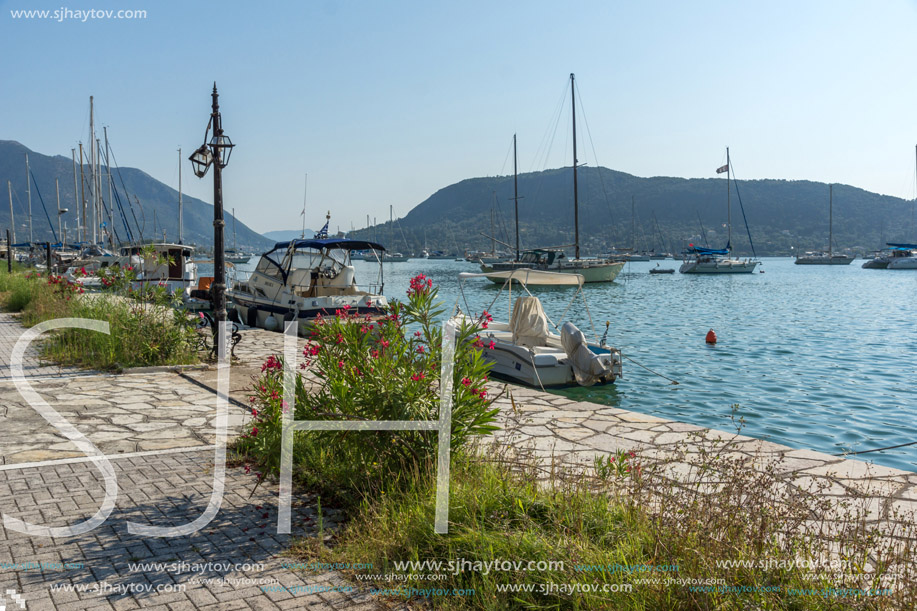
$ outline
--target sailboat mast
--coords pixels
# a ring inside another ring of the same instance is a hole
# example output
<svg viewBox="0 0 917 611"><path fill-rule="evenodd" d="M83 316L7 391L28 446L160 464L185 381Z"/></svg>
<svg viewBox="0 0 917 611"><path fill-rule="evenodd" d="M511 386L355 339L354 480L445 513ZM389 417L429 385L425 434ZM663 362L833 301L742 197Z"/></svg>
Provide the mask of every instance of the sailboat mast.
<svg viewBox="0 0 917 611"><path fill-rule="evenodd" d="M178 149L179 161L179 166L178 177L179 181L178 185L179 196L178 205L179 209L178 228L178 243L183 245L183 211L182 188L182 159L181 148Z"/></svg>
<svg viewBox="0 0 917 611"><path fill-rule="evenodd" d="M27 185L28 203L29 225L29 242L31 243L33 240L32 211L31 200L31 193L30 188L31 180L31 176L29 167L28 154L25 154L25 159L27 174Z"/></svg>
<svg viewBox="0 0 917 611"><path fill-rule="evenodd" d="M95 143L94 120L94 98L90 95L90 170L92 182L92 208L93 212L92 225L92 241L94 245L98 242L96 230L97 224L97 202L96 198L97 194L95 186Z"/></svg>
<svg viewBox="0 0 917 611"><path fill-rule="evenodd" d="M80 155L80 191L82 211L82 222L79 227L80 233L80 241L83 242L87 239L85 228L86 229L87 216L85 190L84 174L83 167L83 159L84 159L82 142L79 143Z"/></svg>
<svg viewBox="0 0 917 611"><path fill-rule="evenodd" d="M113 207L112 182L109 142L107 136L107 126L103 127L105 142L105 159L108 177L109 211L109 221L110 225L109 230L109 242L112 247L114 246L113 242L115 223L115 219Z"/></svg>
<svg viewBox="0 0 917 611"><path fill-rule="evenodd" d="M15 234L15 227L13 205L13 201L11 189L11 182L12 181L8 180L8 191L10 207L11 224L11 239L12 243L16 243Z"/></svg>
<svg viewBox="0 0 917 611"><path fill-rule="evenodd" d="M301 238L305 239L306 217L306 212L307 192L308 176L306 172L305 176L304 193L304 202L302 215L303 217L303 226L302 231Z"/></svg>
<svg viewBox="0 0 917 611"><path fill-rule="evenodd" d="M572 132L573 154L574 202L575 238L575 259L580 259L580 246L578 216L578 195L577 172L576 135L575 108L575 101L574 74L570 73L571 88L572 116Z"/></svg>
<svg viewBox="0 0 917 611"><path fill-rule="evenodd" d="M632 196L632 238L631 249L635 254L636 250L635 217L635 198L636 197Z"/></svg>
<svg viewBox="0 0 917 611"><path fill-rule="evenodd" d="M233 250L235 251L237 250L236 233L236 217L234 208L232 208L233 226Z"/></svg>
<svg viewBox="0 0 917 611"><path fill-rule="evenodd" d="M80 242L79 232L80 218L80 211L78 197L78 192L77 187L75 150L73 147L72 150L73 177L74 183L74 210L76 211L77 219L77 228L78 234L77 238Z"/></svg>
<svg viewBox="0 0 917 611"><path fill-rule="evenodd" d="M390 205L390 243L393 248L394 242L394 234L393 213L393 207L394 206Z"/></svg>
<svg viewBox="0 0 917 611"><path fill-rule="evenodd" d="M514 167L514 198L515 220L515 261L519 261L520 248L519 231L518 202L517 162L517 143L516 134L514 134L513 141Z"/></svg>
<svg viewBox="0 0 917 611"><path fill-rule="evenodd" d="M63 236L61 216L60 199L59 182L59 178L55 178L56 186L57 207L58 227L58 235ZM63 241L61 236L61 246L63 247Z"/></svg>
<svg viewBox="0 0 917 611"><path fill-rule="evenodd" d="M727 220L727 229L728 233L727 246L727 250L731 252L731 212L730 189L731 161L730 161L729 149L727 146Z"/></svg>
<svg viewBox="0 0 917 611"><path fill-rule="evenodd" d="M492 203L491 216L491 238L492 242L491 255L495 256L496 252L495 245L496 243L495 238L494 215L494 206ZM496 201L496 194L494 191L494 204Z"/></svg>
<svg viewBox="0 0 917 611"><path fill-rule="evenodd" d="M100 139L96 138L96 174L95 181L97 208L97 214L99 229L99 241L104 244L106 231L102 229L105 222L105 208L101 190L101 179L102 174L101 165L101 144Z"/></svg>
<svg viewBox="0 0 917 611"><path fill-rule="evenodd" d="M829 260L832 255L833 239L833 185L829 185L829 246L828 250Z"/></svg>

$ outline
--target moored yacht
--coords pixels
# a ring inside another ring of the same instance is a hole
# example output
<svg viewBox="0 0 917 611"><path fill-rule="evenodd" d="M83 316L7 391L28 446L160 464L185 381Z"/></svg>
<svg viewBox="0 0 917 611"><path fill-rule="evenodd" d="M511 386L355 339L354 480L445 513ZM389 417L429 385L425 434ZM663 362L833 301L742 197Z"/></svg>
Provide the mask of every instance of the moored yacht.
<svg viewBox="0 0 917 611"><path fill-rule="evenodd" d="M342 238L311 238L277 243L271 250L263 254L254 270L245 281L236 282L226 294L233 302L239 320L245 324L271 330L283 331L283 321L299 320L299 332L305 336L308 325L319 316L333 316L337 310L346 309L360 314L381 315L388 303L382 294L383 282L381 261L376 281L361 288L357 283L351 257L352 251L369 249L384 253L384 247L376 243Z"/></svg>

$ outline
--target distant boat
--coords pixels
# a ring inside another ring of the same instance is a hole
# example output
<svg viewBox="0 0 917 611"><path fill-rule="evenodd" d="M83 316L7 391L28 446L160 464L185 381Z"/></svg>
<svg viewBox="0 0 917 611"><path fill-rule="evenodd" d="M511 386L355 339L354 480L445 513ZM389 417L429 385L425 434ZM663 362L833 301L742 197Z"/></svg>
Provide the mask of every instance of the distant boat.
<svg viewBox="0 0 917 611"><path fill-rule="evenodd" d="M679 269L680 273L703 274L721 274L752 273L759 262L755 260L730 258L731 246L731 216L730 183L731 173L729 151L727 146L727 164L717 169L717 173L727 172L727 221L728 235L727 244L724 249L713 249L690 246L686 253L684 262Z"/></svg>
<svg viewBox="0 0 917 611"><path fill-rule="evenodd" d="M917 244L888 243L887 245L891 248L890 255L887 259L887 269L901 270L908 269L917 269Z"/></svg>
<svg viewBox="0 0 917 611"><path fill-rule="evenodd" d="M854 259L846 254L833 254L833 185L829 185L829 236L828 249L827 253L821 252L807 252L803 255L796 257L795 264L800 265L849 265Z"/></svg>
<svg viewBox="0 0 917 611"><path fill-rule="evenodd" d="M676 271L672 268L661 268L657 262L657 267L650 269L649 274L672 274Z"/></svg>

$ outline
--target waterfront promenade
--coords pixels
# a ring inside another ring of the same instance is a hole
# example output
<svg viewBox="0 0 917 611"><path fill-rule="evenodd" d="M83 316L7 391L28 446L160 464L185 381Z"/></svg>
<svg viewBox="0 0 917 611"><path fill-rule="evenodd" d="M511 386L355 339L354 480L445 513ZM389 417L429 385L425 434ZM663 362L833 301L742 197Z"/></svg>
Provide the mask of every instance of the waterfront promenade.
<svg viewBox="0 0 917 611"><path fill-rule="evenodd" d="M213 483L216 372L211 368L159 369L111 375L41 365L34 351L27 355L26 374L40 396L109 457L118 479L117 506L100 528L71 538L51 539L27 536L0 525L0 593L13 588L33 610L149 609L177 611L185 609L360 609L393 608L393 604L349 583L337 572L286 569L282 554L292 538L276 534L277 484L266 483L255 489L255 476L241 467L229 467L221 509L212 522L192 536L153 538L128 534L127 522L180 526L200 516L209 500ZM673 477L691 470L690 456L704 450L751 458L779 476L787 485L818 492L838 505L859 508L880 531L917 508L917 474L806 450L797 450L723 431L716 431L595 404L575 401L536 390L492 383L504 428L496 437L497 444L510 444L554 463L591 464L594 456L632 449L645 461L664 460ZM0 510L8 516L47 526L63 526L87 519L98 510L104 495L104 483L97 468L66 438L43 419L18 393L6 368L0 381ZM239 434L247 420L248 387L268 355L282 352L283 335L253 329L244 331L230 379L230 436ZM294 502L293 537L316 534L315 500L305 495ZM0 314L0 353L7 357L22 328L8 314ZM335 527L335 513L323 508L325 529Z"/></svg>

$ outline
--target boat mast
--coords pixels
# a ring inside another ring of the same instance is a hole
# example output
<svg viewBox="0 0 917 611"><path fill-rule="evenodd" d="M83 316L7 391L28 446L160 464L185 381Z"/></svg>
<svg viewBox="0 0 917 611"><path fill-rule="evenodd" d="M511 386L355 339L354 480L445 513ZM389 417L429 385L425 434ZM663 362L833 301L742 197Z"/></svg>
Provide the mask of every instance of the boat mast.
<svg viewBox="0 0 917 611"><path fill-rule="evenodd" d="M394 206L390 205L390 242L393 248L394 242L394 235L393 212L393 207Z"/></svg>
<svg viewBox="0 0 917 611"><path fill-rule="evenodd" d="M79 228L80 230L80 241L84 242L86 239L85 223L87 222L87 215L84 178L83 163L83 147L81 142L79 143L80 155L80 191L82 207L82 222Z"/></svg>
<svg viewBox="0 0 917 611"><path fill-rule="evenodd" d="M96 170L95 183L97 207L97 214L99 230L99 239L100 243L104 244L106 231L102 228L105 223L105 210L104 201L102 197L101 188L102 171L101 168L101 141L97 138L95 142L96 148Z"/></svg>
<svg viewBox="0 0 917 611"><path fill-rule="evenodd" d="M632 196L632 241L631 248L632 252L636 253L635 222L635 198L636 197Z"/></svg>
<svg viewBox="0 0 917 611"><path fill-rule="evenodd" d="M92 232L92 240L93 244L98 243L96 229L98 223L97 218L97 202L96 198L97 194L95 186L95 143L94 120L94 98L90 95L90 169L92 181L92 203L93 209Z"/></svg>
<svg viewBox="0 0 917 611"><path fill-rule="evenodd" d="M56 189L58 221L58 235L63 236L62 227L61 214L60 201L59 182L59 178L55 178L56 185ZM61 247L63 248L64 246L62 237L61 238Z"/></svg>
<svg viewBox="0 0 917 611"><path fill-rule="evenodd" d="M8 180L8 191L10 207L11 224L11 239L12 243L16 243L15 234L15 227L13 207L13 202L11 188L11 182L12 181Z"/></svg>
<svg viewBox="0 0 917 611"><path fill-rule="evenodd" d="M494 205L496 202L496 193L494 190L494 197L491 212L491 241L492 239L491 255L494 256L496 255L495 245L496 243L495 237L494 218Z"/></svg>
<svg viewBox="0 0 917 611"><path fill-rule="evenodd" d="M105 159L108 177L109 206L108 217L110 226L109 229L109 243L112 248L114 248L113 240L114 238L115 220L113 208L112 181L110 158L109 143L107 136L107 126L103 127L106 149L106 155Z"/></svg>
<svg viewBox="0 0 917 611"><path fill-rule="evenodd" d="M75 148L72 148L73 177L74 181L74 208L76 212L77 216L77 227L78 233L77 240L80 241L79 233L80 217L80 210L79 206L77 184L76 171Z"/></svg>
<svg viewBox="0 0 917 611"><path fill-rule="evenodd" d="M727 251L731 252L731 212L730 189L730 183L731 165L729 152L729 148L727 146L727 229L728 233L727 246Z"/></svg>
<svg viewBox="0 0 917 611"><path fill-rule="evenodd" d="M233 250L237 252L236 229L236 217L234 208L232 208L233 226Z"/></svg>
<svg viewBox="0 0 917 611"><path fill-rule="evenodd" d="M570 76L571 87L572 119L573 164L574 196L575 243L575 259L580 259L580 254L579 232L578 215L578 196L577 173L576 136L575 110L574 75L572 72Z"/></svg>
<svg viewBox="0 0 917 611"><path fill-rule="evenodd" d="M304 195L304 202L302 215L303 217L303 226L302 231L301 238L305 239L306 217L306 211L307 191L308 177L307 172L305 176ZM368 216L367 219L368 222Z"/></svg>
<svg viewBox="0 0 917 611"><path fill-rule="evenodd" d="M31 243L33 240L32 211L30 186L31 180L31 175L29 167L28 155L26 152L25 156L25 160L27 173L27 185L28 203L29 225L29 242Z"/></svg>
<svg viewBox="0 0 917 611"><path fill-rule="evenodd" d="M829 185L829 243L828 254L830 259L832 255L833 235L833 185Z"/></svg>
<svg viewBox="0 0 917 611"><path fill-rule="evenodd" d="M519 261L520 244L519 235L518 202L517 162L517 143L516 134L514 134L513 141L514 165L514 195L515 221L515 261Z"/></svg>
<svg viewBox="0 0 917 611"><path fill-rule="evenodd" d="M183 245L183 211L182 188L182 160L181 148L178 149L179 163L179 170L178 174L179 186L179 194L178 205L179 209L178 228L178 243Z"/></svg>

